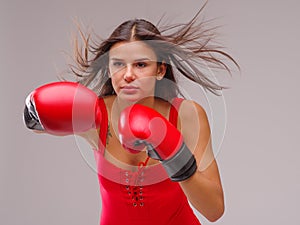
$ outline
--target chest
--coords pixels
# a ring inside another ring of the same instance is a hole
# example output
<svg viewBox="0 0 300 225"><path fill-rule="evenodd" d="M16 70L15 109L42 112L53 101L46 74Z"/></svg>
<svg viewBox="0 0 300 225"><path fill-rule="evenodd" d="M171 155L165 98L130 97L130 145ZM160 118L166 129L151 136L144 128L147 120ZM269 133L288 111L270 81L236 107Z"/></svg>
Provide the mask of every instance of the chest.
<svg viewBox="0 0 300 225"><path fill-rule="evenodd" d="M138 166L140 162L144 162L147 160L148 156L146 150L146 149L136 154L131 153L124 149L118 138L118 134L117 130L113 124L109 121L106 140L106 144L105 157L107 159L111 162L119 167L134 166ZM159 163L157 160L154 160L150 158L147 162L147 165L153 165Z"/></svg>
<svg viewBox="0 0 300 225"><path fill-rule="evenodd" d="M118 123L120 115L120 111L112 99L108 99L105 101L107 112L107 120L106 143L102 143L106 146L105 153L105 158L114 164L121 168L125 167L129 165L134 166L138 166L140 162L145 162L147 159L147 165L152 165L160 163L153 159L149 159L147 154L146 149L136 154L134 154L124 149L122 145L119 140L118 127ZM157 101L154 108L158 112L168 120L169 120L171 112L171 106L168 102L162 101Z"/></svg>

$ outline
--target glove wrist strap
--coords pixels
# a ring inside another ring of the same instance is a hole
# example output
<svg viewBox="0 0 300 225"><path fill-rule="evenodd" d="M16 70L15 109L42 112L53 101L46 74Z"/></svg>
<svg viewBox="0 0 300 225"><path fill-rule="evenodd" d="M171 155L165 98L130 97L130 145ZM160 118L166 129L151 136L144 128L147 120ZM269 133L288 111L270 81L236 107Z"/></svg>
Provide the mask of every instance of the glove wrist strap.
<svg viewBox="0 0 300 225"><path fill-rule="evenodd" d="M196 171L197 169L197 164L194 156L185 144L184 142L181 147L177 153L171 158L167 160L162 160L162 164L166 170L169 176L172 181L177 181L177 182L185 180L192 176Z"/></svg>

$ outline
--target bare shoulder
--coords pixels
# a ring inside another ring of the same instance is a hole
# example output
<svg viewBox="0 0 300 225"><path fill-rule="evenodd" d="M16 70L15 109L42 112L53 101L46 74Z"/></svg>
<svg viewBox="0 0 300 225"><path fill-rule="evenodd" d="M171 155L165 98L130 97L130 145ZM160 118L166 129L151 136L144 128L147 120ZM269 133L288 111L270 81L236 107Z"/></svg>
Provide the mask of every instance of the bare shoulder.
<svg viewBox="0 0 300 225"><path fill-rule="evenodd" d="M194 101L188 100L184 100L179 110L180 119L181 125L181 132L184 138L186 144L194 155L201 170L207 167L208 163L206 162L212 162L213 160L212 150L210 148L210 144L211 132L210 128L209 123L205 109L199 104Z"/></svg>
<svg viewBox="0 0 300 225"><path fill-rule="evenodd" d="M207 145L207 142L210 137L210 132L211 132L207 115L205 110L201 105L194 101L188 100L184 100L179 110L179 116L181 127L181 131L184 136L186 140L193 144L191 145L197 145L201 142L202 142Z"/></svg>
<svg viewBox="0 0 300 225"><path fill-rule="evenodd" d="M194 101L190 100L184 100L181 105L179 110L179 114L181 122L190 122L188 121L195 123L197 118L198 119L200 123L202 120L202 123L206 121L208 121L206 112L204 108L201 105Z"/></svg>

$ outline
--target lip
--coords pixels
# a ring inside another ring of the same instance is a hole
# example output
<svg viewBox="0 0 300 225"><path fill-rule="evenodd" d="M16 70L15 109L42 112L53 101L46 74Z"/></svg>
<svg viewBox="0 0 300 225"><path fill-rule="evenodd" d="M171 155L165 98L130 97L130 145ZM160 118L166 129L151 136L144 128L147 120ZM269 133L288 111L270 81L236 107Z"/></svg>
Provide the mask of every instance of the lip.
<svg viewBox="0 0 300 225"><path fill-rule="evenodd" d="M123 86L120 88L123 93L128 94L135 94L139 89L139 87L131 85L126 85L124 86Z"/></svg>
<svg viewBox="0 0 300 225"><path fill-rule="evenodd" d="M140 89L136 86L130 85L124 85L126 86L122 86L121 89L128 90Z"/></svg>

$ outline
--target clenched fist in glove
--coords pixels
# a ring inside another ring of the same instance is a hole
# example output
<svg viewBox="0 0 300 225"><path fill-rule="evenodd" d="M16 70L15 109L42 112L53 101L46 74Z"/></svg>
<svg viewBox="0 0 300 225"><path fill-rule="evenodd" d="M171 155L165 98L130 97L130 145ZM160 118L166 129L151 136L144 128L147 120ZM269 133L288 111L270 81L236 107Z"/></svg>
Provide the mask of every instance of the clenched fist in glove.
<svg viewBox="0 0 300 225"><path fill-rule="evenodd" d="M187 179L195 173L197 168L195 157L187 147L183 141L183 138L180 132L167 120L159 113L151 108L139 104L135 104L124 109L121 113L119 121L119 137L123 147L131 152L138 152L146 147L149 157L160 160L167 172L171 180L176 181L182 181Z"/></svg>
<svg viewBox="0 0 300 225"><path fill-rule="evenodd" d="M55 82L53 83L47 84L40 87L31 92L26 99L24 114L24 122L29 129L44 131L44 132L57 135L63 135L84 132L92 128L98 128L101 121L101 112L99 108L98 99L97 95L92 91L83 85L73 82Z"/></svg>

